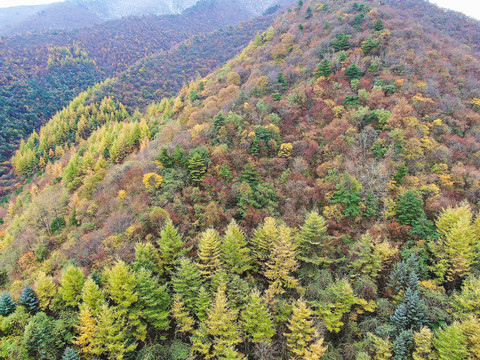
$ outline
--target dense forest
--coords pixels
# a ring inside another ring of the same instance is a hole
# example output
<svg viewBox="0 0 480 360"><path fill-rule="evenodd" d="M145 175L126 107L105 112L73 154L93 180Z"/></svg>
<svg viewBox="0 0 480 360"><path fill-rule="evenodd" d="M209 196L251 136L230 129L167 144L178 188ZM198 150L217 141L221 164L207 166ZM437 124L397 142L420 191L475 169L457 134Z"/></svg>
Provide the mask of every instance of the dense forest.
<svg viewBox="0 0 480 360"><path fill-rule="evenodd" d="M127 18L109 22L84 29L67 32L58 30L14 36L0 39L0 163L6 162L22 140L34 131L38 131L44 123L82 92L97 83L119 74L137 61L158 52L167 51L177 44L191 37L195 38L209 32L247 20L253 16L240 6L219 1L204 0L180 15L170 16L148 16L141 18ZM245 23L239 28L232 28L226 31L230 37L223 37L222 52L214 45L206 47L204 39L201 51L192 50L187 60L177 55L177 59L190 69L188 73L178 72L178 78L167 85L169 91L162 96L170 96L179 91L184 81L190 80L198 71L205 75L230 58L248 43L249 39L257 32L268 27L272 20L272 16L264 16L255 21ZM162 65L167 74L177 73L177 63ZM215 53L214 58L205 64L194 56L211 56ZM0 166L0 176L10 171L8 166ZM219 35L212 34L210 40L218 39ZM200 46L192 46L196 49Z"/></svg>
<svg viewBox="0 0 480 360"><path fill-rule="evenodd" d="M392 1L300 0L264 31L258 33L244 50L211 74L188 81L174 97L156 98L154 90L169 91L159 80L165 69L149 59L188 59L191 51L207 58L201 43L213 39L223 44L221 31L179 45L168 52L139 62L116 79L101 83L82 93L21 144L11 161L22 182L0 210L0 283L4 291L0 298L0 357L11 359L229 359L465 360L480 358L480 70L478 49L470 45L473 37L457 35L478 27L478 22L445 12L422 0L410 0L411 8ZM429 21L422 21L422 13L429 11ZM453 24L444 28L433 26L437 23ZM177 70L188 70L180 61Z"/></svg>

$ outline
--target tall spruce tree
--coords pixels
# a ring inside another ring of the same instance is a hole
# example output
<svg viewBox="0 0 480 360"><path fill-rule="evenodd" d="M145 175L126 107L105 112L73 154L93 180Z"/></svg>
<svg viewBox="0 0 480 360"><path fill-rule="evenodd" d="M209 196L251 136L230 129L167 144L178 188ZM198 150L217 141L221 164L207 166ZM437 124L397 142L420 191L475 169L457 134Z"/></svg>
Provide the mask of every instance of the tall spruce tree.
<svg viewBox="0 0 480 360"><path fill-rule="evenodd" d="M256 343L271 344L271 338L275 335L275 331L273 323L272 316L267 307L262 300L259 292L256 290L251 293L248 303L240 315L242 327L251 342Z"/></svg>
<svg viewBox="0 0 480 360"><path fill-rule="evenodd" d="M160 234L160 239L158 240L159 250L160 255L164 269L169 274L179 263L179 259L185 255L191 248L185 248L185 244L177 229L175 228L171 219L168 219Z"/></svg>
<svg viewBox="0 0 480 360"><path fill-rule="evenodd" d="M211 279L215 273L219 270L222 264L221 259L221 243L220 236L216 230L212 229L207 229L201 236L198 245L198 255L199 260L197 264L201 274L207 279Z"/></svg>
<svg viewBox="0 0 480 360"><path fill-rule="evenodd" d="M9 315L15 311L16 307L16 302L14 302L10 294L6 293L2 293L1 297L0 298L0 315L5 317Z"/></svg>
<svg viewBox="0 0 480 360"><path fill-rule="evenodd" d="M31 287L27 285L23 290L21 295L20 298L20 304L24 306L26 306L25 307L29 313L34 314L39 310L39 302L37 297L35 293Z"/></svg>
<svg viewBox="0 0 480 360"><path fill-rule="evenodd" d="M240 275L247 271L251 268L251 261L250 250L247 246L245 236L235 220L232 220L226 230L221 246L221 257L225 270L228 272Z"/></svg>
<svg viewBox="0 0 480 360"><path fill-rule="evenodd" d="M60 284L59 293L67 306L77 307L81 299L81 294L83 286L85 281L83 271L73 265L68 265L62 272L59 281Z"/></svg>

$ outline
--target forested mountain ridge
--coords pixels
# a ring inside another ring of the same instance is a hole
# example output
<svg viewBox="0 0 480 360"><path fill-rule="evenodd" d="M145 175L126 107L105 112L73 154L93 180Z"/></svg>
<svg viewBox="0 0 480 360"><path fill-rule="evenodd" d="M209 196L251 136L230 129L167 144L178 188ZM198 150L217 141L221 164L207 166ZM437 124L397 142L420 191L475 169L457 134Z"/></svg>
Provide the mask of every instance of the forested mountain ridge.
<svg viewBox="0 0 480 360"><path fill-rule="evenodd" d="M0 301L1 327L0 352L18 358L189 359L477 359L480 328L478 301L480 295L478 218L479 187L480 70L477 52L439 29L426 29L414 13L373 1L301 1L220 70L189 83L178 93L131 115L118 99L91 97L103 85L84 93L23 144L13 160L18 174L30 178L2 210L0 267L6 293Z"/></svg>
<svg viewBox="0 0 480 360"><path fill-rule="evenodd" d="M46 32L6 38L0 44L0 124L0 163L5 162L17 147L20 141L42 125L78 94L98 82L113 76L126 69L136 61L159 51L168 51L173 45L193 36L198 36L228 25L235 25L252 17L252 15L227 1L209 1L202 1L181 15L122 19L75 32ZM268 26L267 22L272 21L272 16L266 16L255 25L243 24L243 39L239 46L245 45L258 30L262 21ZM239 48L237 36L241 34L235 30L231 36L232 44L227 44L221 62L236 53L231 51ZM206 67L198 60L192 59L190 74L203 69L214 70L213 64L209 63ZM8 172L8 167L2 167L0 173ZM170 91L178 91L179 87L170 87ZM190 77L183 75L182 80L187 81ZM204 51L208 52L208 43ZM195 51L190 57L196 56Z"/></svg>
<svg viewBox="0 0 480 360"><path fill-rule="evenodd" d="M22 6L10 8L0 9L0 19L4 20L0 27L0 35L11 35L48 30L69 30L78 29L112 20L135 16L162 15L177 15L192 7L201 6L204 0L138 0L134 2L123 0L68 0L47 5L28 7ZM215 0L213 3L232 6L242 13L248 13L250 17L260 15L271 6L275 4L275 0L258 1L246 0Z"/></svg>

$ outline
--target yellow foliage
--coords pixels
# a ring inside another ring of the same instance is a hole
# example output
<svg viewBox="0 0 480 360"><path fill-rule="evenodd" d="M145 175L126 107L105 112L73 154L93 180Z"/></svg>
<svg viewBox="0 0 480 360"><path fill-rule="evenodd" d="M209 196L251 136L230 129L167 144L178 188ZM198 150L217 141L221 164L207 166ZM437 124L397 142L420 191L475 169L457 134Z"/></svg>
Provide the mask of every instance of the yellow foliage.
<svg viewBox="0 0 480 360"><path fill-rule="evenodd" d="M126 191L124 190L119 190L117 197L118 200L124 200L126 197Z"/></svg>
<svg viewBox="0 0 480 360"><path fill-rule="evenodd" d="M293 148L293 145L290 143L283 143L285 144L281 144L280 149L278 155L278 157L283 157L287 158L291 156Z"/></svg>
<svg viewBox="0 0 480 360"><path fill-rule="evenodd" d="M472 99L471 103L477 111L480 110L480 99L476 98L475 98L473 99Z"/></svg>
<svg viewBox="0 0 480 360"><path fill-rule="evenodd" d="M146 188L149 189L154 189L152 188L158 189L162 183L163 181L163 177L155 173L146 173L143 178L143 182Z"/></svg>
<svg viewBox="0 0 480 360"><path fill-rule="evenodd" d="M325 218L332 219L339 221L344 217L341 205L339 204L335 204L327 206L323 209L323 214Z"/></svg>
<svg viewBox="0 0 480 360"><path fill-rule="evenodd" d="M422 102L427 103L434 103L434 101L430 98L426 98L420 93L418 93L412 97L412 101Z"/></svg>
<svg viewBox="0 0 480 360"><path fill-rule="evenodd" d="M339 115L345 111L345 107L343 106L336 106L331 110L333 110L335 117L339 117Z"/></svg>
<svg viewBox="0 0 480 360"><path fill-rule="evenodd" d="M440 182L443 187L452 187L454 184L452 180L451 179L451 175L449 174L440 174L439 177Z"/></svg>

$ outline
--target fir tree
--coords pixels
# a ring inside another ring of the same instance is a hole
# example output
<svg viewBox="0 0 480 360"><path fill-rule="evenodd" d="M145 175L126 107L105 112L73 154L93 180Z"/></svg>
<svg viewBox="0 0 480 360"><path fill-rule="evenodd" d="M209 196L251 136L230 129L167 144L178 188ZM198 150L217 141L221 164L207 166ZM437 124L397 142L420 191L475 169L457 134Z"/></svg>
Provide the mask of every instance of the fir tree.
<svg viewBox="0 0 480 360"><path fill-rule="evenodd" d="M331 44L335 51L345 51L349 49L350 49L349 36L343 33L336 34L336 38L331 41Z"/></svg>
<svg viewBox="0 0 480 360"><path fill-rule="evenodd" d="M198 255L199 261L197 264L201 274L207 278L211 278L219 269L221 265L221 244L220 237L217 231L213 229L207 229L201 236L198 245Z"/></svg>
<svg viewBox="0 0 480 360"><path fill-rule="evenodd" d="M350 81L356 79L358 79L362 77L362 73L358 67L354 64L353 64L349 66L345 73L346 78Z"/></svg>
<svg viewBox="0 0 480 360"><path fill-rule="evenodd" d="M272 316L266 306L263 302L258 291L256 290L251 293L248 304L247 305L241 314L241 321L243 329L251 342L269 344L271 343L271 339L275 334L275 330L273 325Z"/></svg>
<svg viewBox="0 0 480 360"><path fill-rule="evenodd" d="M278 234L277 227L274 219L270 217L265 218L263 225L260 225L255 232L253 238L251 238L252 248L252 254L255 261L258 267L262 269L266 267L267 260L271 252L273 245L277 240Z"/></svg>
<svg viewBox="0 0 480 360"><path fill-rule="evenodd" d="M214 133L218 133L218 132L221 127L225 125L226 121L226 119L223 113L224 112L220 112L214 117L213 121Z"/></svg>
<svg viewBox="0 0 480 360"><path fill-rule="evenodd" d="M405 330L400 333L396 338L393 345L393 349L394 353L393 360L403 360L411 358L411 354L413 341L413 335L411 330Z"/></svg>
<svg viewBox="0 0 480 360"><path fill-rule="evenodd" d="M395 209L396 218L400 223L411 226L415 225L418 220L426 217L423 208L423 201L420 194L415 190L407 190L400 198L397 203Z"/></svg>
<svg viewBox="0 0 480 360"><path fill-rule="evenodd" d="M81 299L81 294L84 282L85 281L83 271L80 269L72 265L68 265L62 272L59 282L60 284L59 293L67 306L77 307Z"/></svg>
<svg viewBox="0 0 480 360"><path fill-rule="evenodd" d="M306 14L305 19L309 19L313 16L313 12L311 7L309 5L306 11Z"/></svg>
<svg viewBox="0 0 480 360"><path fill-rule="evenodd" d="M232 220L226 230L221 246L221 257L225 270L230 273L238 274L242 274L251 268L251 263L250 250L248 249L245 237L242 231L235 221L236 220Z"/></svg>
<svg viewBox="0 0 480 360"><path fill-rule="evenodd" d="M184 248L185 244L178 232L179 231L175 228L171 219L168 219L160 234L160 238L158 241L162 262L164 269L167 273L171 272L179 263L179 259L185 255L191 248Z"/></svg>
<svg viewBox="0 0 480 360"><path fill-rule="evenodd" d="M16 301L15 303L9 293L2 293L1 297L0 298L0 315L4 316L5 317L9 315L15 311L16 307Z"/></svg>
<svg viewBox="0 0 480 360"><path fill-rule="evenodd" d="M62 360L81 360L79 356L76 351L71 348L67 348L66 350L65 348L64 356L63 354Z"/></svg>
<svg viewBox="0 0 480 360"><path fill-rule="evenodd" d="M247 163L244 167L243 171L241 175L240 180L241 181L248 183L252 189L256 189L257 186L260 182L260 176L258 171L253 164L249 163Z"/></svg>
<svg viewBox="0 0 480 360"><path fill-rule="evenodd" d="M35 293L31 287L27 285L23 290L20 299L20 304L24 306L25 306L29 313L34 314L39 310L39 302L37 297Z"/></svg>
<svg viewBox="0 0 480 360"><path fill-rule="evenodd" d="M332 73L333 69L328 59L323 59L318 65L317 67L318 73L321 76L328 77Z"/></svg>
<svg viewBox="0 0 480 360"><path fill-rule="evenodd" d="M384 25L382 20L380 19L378 20L374 23L372 28L376 31L380 31L384 29Z"/></svg>

